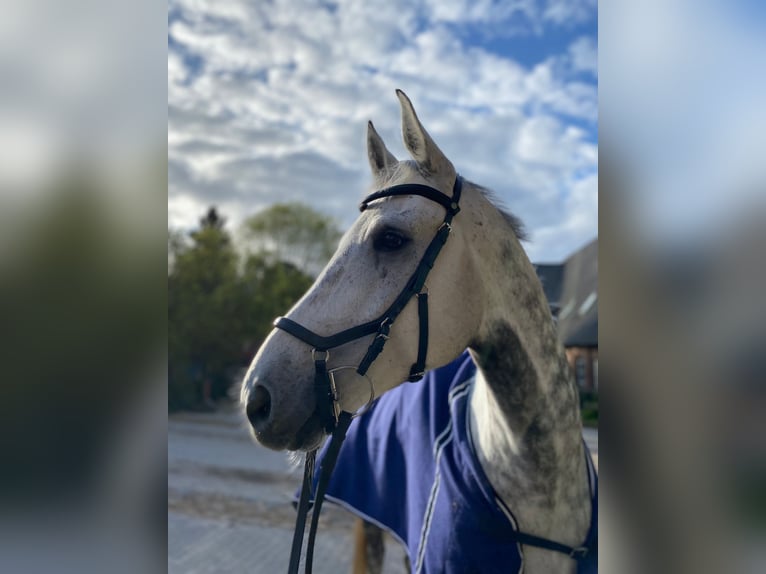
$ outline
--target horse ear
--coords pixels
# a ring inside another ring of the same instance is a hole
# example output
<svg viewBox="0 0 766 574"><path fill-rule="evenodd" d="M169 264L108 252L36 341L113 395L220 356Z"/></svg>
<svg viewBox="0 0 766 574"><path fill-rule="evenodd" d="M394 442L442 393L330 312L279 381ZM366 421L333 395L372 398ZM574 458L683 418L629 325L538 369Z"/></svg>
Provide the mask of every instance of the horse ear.
<svg viewBox="0 0 766 574"><path fill-rule="evenodd" d="M369 120L367 134L367 147L368 157L373 176L378 177L382 175L386 169L399 162L390 152L386 147L382 139L374 128L373 123Z"/></svg>
<svg viewBox="0 0 766 574"><path fill-rule="evenodd" d="M411 102L404 92L397 89L396 93L400 101L402 116L402 129L404 144L412 157L424 171L430 174L442 176L448 179L453 179L456 172L452 164L434 142L419 120Z"/></svg>

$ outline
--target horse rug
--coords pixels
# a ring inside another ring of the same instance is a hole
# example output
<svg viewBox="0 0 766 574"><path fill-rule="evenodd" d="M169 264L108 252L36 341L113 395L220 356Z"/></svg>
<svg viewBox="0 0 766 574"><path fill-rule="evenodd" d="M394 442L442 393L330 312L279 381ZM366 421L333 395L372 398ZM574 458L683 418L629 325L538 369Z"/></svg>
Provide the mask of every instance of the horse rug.
<svg viewBox="0 0 766 574"><path fill-rule="evenodd" d="M382 396L366 414L352 422L329 485L326 498L387 531L407 549L414 573L523 573L523 549L514 540L517 522L512 512L495 493L479 463L473 444L468 413L469 396L475 380L476 368L468 353L464 352L458 359L443 367L431 371L418 383L401 385ZM583 545L591 549L587 558L578 562L578 573L597 572L597 477L586 445L586 454L593 507L591 528ZM316 460L320 464L326 448L326 444ZM314 480L314 490L318 481L318 470Z"/></svg>

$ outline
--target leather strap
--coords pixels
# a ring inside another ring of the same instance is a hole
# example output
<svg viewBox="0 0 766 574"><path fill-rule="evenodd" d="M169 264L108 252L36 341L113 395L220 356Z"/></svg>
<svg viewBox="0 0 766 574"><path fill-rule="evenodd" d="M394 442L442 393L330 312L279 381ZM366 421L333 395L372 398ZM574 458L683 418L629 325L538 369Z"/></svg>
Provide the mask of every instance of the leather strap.
<svg viewBox="0 0 766 574"><path fill-rule="evenodd" d="M418 195L440 204L450 213L454 216L460 209L458 204L460 194L455 195L453 186L453 194L452 198L430 186L419 184L402 184L375 192L367 196L361 203L359 207L360 211L364 211L370 203L379 199L395 196L414 195Z"/></svg>
<svg viewBox="0 0 766 574"><path fill-rule="evenodd" d="M317 351L325 351L342 345L352 341L374 333L378 330L381 320L377 319L345 330L330 336L324 336L318 335L287 317L279 317L273 322L274 326L285 331L308 344Z"/></svg>
<svg viewBox="0 0 766 574"><path fill-rule="evenodd" d="M311 486L313 479L316 455L317 451L314 450L306 453L304 469L304 473L300 497L297 510L296 524L292 544L288 573L294 574L298 571L307 515L310 508L310 502Z"/></svg>
<svg viewBox="0 0 766 574"><path fill-rule="evenodd" d="M335 418L333 410L333 404L336 398L333 394L326 366L326 357L315 359L315 368L314 387L318 413L326 432L331 433L335 425Z"/></svg>
<svg viewBox="0 0 766 574"><path fill-rule="evenodd" d="M327 450L320 467L320 475L314 502L314 506L307 545L305 565L305 574L311 574L312 570L313 554L318 523L319 518L326 491L328 487L330 478L338 457L341 446L346 436L347 431L352 420L352 415L344 410L340 415L337 425L333 433L331 443Z"/></svg>
<svg viewBox="0 0 766 574"><path fill-rule="evenodd" d="M392 321L387 316L381 323L376 336L373 340L358 367L357 372L361 375L365 375L372 363L382 351L388 338ZM398 314L394 315L393 314L394 320Z"/></svg>
<svg viewBox="0 0 766 574"><path fill-rule="evenodd" d="M581 560L586 558L591 550L586 546L581 546L576 548L557 542L519 531L514 531L511 539L516 542L527 545L555 551L565 554L576 560Z"/></svg>
<svg viewBox="0 0 766 574"><path fill-rule="evenodd" d="M427 355L429 333L428 330L428 294L424 292L418 294L419 334L418 354L416 361L411 368L409 378L409 382L417 382L423 378L425 371L425 363Z"/></svg>

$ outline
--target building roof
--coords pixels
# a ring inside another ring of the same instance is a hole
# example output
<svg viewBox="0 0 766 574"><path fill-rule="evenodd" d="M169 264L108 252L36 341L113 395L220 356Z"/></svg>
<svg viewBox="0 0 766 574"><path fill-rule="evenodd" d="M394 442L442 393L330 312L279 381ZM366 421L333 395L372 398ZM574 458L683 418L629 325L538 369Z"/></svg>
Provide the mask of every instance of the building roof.
<svg viewBox="0 0 766 574"><path fill-rule="evenodd" d="M596 238L571 255L561 264L535 266L553 313L558 322L559 338L566 347L598 347L598 242Z"/></svg>
<svg viewBox="0 0 766 574"><path fill-rule="evenodd" d="M539 264L535 265L536 272L541 281L545 295L555 315L556 310L560 307L560 302L564 273L564 263L556 264Z"/></svg>

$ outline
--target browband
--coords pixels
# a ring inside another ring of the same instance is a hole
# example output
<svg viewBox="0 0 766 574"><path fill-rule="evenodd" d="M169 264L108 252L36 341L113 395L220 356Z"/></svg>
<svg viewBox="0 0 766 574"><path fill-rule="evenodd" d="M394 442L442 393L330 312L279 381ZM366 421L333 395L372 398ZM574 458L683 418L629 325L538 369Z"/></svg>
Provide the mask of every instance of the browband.
<svg viewBox="0 0 766 574"><path fill-rule="evenodd" d="M440 204L453 216L460 211L458 203L460 198L462 185L462 179L458 175L453 190L453 196L450 197L438 190L429 186L420 184L402 184L390 187L373 193L369 195L361 202L359 207L360 211L364 211L370 203L378 199L394 196L413 195L418 195Z"/></svg>

